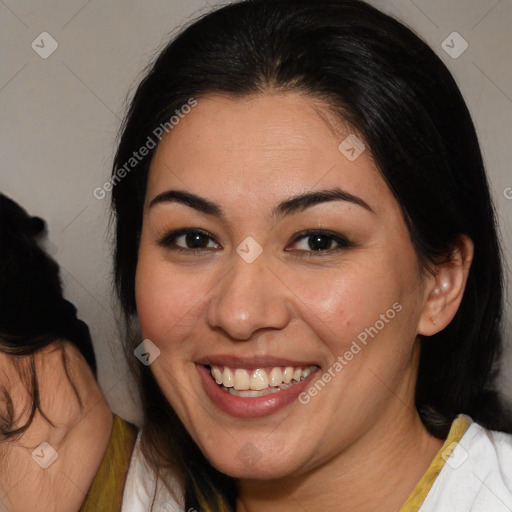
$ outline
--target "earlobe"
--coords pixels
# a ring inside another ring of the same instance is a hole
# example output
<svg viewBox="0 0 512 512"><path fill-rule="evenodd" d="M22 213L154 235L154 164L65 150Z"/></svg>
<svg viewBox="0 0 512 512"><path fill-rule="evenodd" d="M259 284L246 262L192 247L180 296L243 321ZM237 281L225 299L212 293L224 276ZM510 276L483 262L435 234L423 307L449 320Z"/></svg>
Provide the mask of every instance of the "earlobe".
<svg viewBox="0 0 512 512"><path fill-rule="evenodd" d="M473 257L474 249L472 240L466 235L459 235L449 260L436 265L434 274L429 277L425 290L424 307L418 325L418 335L431 336L443 330L453 319L461 303Z"/></svg>

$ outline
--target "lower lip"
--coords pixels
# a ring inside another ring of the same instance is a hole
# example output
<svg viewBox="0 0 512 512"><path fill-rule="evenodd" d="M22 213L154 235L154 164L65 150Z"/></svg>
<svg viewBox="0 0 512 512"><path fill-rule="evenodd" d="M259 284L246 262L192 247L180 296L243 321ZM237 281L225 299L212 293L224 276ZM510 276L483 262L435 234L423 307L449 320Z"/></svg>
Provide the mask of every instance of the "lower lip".
<svg viewBox="0 0 512 512"><path fill-rule="evenodd" d="M201 378L206 393L213 403L226 413L233 416L243 418L256 418L266 416L274 413L282 409L296 400L298 396L307 386L310 380L318 371L318 369L302 381L284 390L259 397L241 397L227 393L214 381L208 368L202 365L196 365Z"/></svg>

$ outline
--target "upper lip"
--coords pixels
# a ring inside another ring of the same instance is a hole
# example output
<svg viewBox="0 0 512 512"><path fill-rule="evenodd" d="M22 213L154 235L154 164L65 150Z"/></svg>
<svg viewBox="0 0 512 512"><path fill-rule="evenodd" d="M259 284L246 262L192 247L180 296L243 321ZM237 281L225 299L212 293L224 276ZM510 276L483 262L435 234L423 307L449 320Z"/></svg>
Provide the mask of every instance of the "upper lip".
<svg viewBox="0 0 512 512"><path fill-rule="evenodd" d="M232 368L254 369L268 367L300 367L319 366L315 363L310 361L300 361L264 355L256 355L247 357L240 357L232 355L213 355L198 359L195 364L225 366Z"/></svg>

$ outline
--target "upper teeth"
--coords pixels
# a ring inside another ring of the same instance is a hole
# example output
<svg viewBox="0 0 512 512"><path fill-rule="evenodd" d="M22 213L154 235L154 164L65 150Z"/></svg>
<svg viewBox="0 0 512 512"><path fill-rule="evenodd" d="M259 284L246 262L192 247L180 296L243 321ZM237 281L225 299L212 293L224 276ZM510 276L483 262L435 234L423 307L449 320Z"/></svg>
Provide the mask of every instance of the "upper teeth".
<svg viewBox="0 0 512 512"><path fill-rule="evenodd" d="M259 391L269 387L278 387L284 384L288 384L293 380L297 382L309 376L317 367L313 366L304 368L300 367L274 367L269 371L262 369L247 370L238 368L234 369L227 367L220 367L216 365L211 365L211 373L217 384L240 391L247 390Z"/></svg>

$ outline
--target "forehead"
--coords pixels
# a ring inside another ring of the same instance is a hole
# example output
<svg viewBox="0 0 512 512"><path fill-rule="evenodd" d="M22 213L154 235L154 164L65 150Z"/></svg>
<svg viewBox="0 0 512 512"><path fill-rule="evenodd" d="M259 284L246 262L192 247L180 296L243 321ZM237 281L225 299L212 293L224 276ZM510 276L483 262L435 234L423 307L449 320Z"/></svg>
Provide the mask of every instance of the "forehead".
<svg viewBox="0 0 512 512"><path fill-rule="evenodd" d="M298 93L276 93L239 98L217 95L205 96L197 100L197 105L180 119L158 145L150 167L146 203L154 196L169 188L181 188L223 203L236 202L250 197L258 200L262 206L268 203L274 204L285 197L322 188L341 187L348 192L361 195L378 209L395 201L372 160L369 150L365 149L355 160L348 159L354 155L340 150L339 145L349 137L344 149L357 136L350 126L336 119L320 101Z"/></svg>

